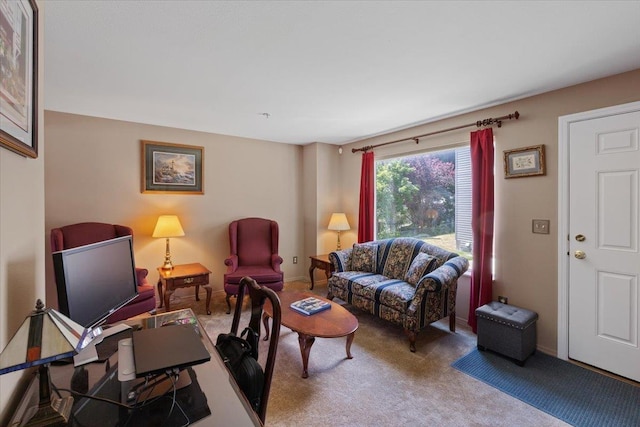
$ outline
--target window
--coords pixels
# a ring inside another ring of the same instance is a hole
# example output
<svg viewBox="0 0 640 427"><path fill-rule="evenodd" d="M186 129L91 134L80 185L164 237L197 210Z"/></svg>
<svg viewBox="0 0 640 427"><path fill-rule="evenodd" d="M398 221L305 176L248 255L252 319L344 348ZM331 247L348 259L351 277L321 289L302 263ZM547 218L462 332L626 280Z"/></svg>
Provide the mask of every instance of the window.
<svg viewBox="0 0 640 427"><path fill-rule="evenodd" d="M394 237L415 237L464 256L471 259L472 244L471 215L471 167L469 146L376 161L376 238L380 239Z"/></svg>

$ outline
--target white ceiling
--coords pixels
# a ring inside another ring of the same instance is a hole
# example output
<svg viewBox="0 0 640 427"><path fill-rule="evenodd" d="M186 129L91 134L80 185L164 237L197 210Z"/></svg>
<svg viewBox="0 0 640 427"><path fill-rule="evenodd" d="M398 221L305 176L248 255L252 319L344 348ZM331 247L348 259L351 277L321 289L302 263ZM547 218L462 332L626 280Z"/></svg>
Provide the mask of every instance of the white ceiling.
<svg viewBox="0 0 640 427"><path fill-rule="evenodd" d="M44 1L45 39L45 109L57 111L296 144L316 142L340 144L571 85L640 68L640 1L181 1L51 1Z"/></svg>

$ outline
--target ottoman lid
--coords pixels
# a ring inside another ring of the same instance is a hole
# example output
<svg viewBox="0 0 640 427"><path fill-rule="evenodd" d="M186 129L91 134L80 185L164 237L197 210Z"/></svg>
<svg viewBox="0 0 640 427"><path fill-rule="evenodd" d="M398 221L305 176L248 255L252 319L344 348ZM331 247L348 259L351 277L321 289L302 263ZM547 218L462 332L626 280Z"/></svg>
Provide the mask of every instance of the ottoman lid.
<svg viewBox="0 0 640 427"><path fill-rule="evenodd" d="M494 301L476 309L475 313L477 317L489 320L519 329L524 329L534 322L538 319L538 313L511 305L507 305L496 301Z"/></svg>

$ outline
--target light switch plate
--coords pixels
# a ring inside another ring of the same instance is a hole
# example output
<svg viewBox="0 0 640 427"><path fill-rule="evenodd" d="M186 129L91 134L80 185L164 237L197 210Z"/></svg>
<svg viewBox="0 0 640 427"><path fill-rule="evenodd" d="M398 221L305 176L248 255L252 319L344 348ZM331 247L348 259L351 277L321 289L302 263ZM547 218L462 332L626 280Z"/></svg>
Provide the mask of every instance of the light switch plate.
<svg viewBox="0 0 640 427"><path fill-rule="evenodd" d="M532 222L532 231L533 233L542 234L549 234L550 220L537 219L533 219Z"/></svg>

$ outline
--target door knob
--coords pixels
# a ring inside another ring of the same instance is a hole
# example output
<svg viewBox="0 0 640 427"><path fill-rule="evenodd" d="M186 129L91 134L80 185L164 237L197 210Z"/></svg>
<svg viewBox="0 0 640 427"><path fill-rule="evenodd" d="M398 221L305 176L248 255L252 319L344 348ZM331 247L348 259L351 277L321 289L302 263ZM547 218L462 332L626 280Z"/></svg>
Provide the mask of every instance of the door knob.
<svg viewBox="0 0 640 427"><path fill-rule="evenodd" d="M586 257L586 253L584 251L578 250L577 250L574 255L576 259L585 259Z"/></svg>
<svg viewBox="0 0 640 427"><path fill-rule="evenodd" d="M585 241L586 237L585 236L581 234L577 234L575 237L576 241L581 242Z"/></svg>

